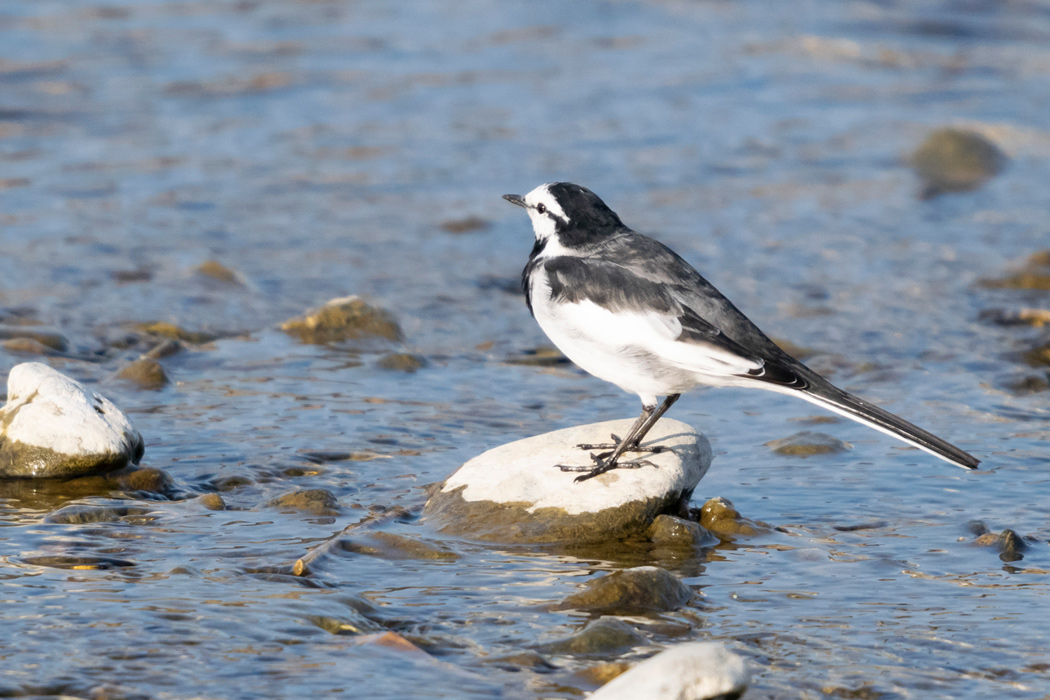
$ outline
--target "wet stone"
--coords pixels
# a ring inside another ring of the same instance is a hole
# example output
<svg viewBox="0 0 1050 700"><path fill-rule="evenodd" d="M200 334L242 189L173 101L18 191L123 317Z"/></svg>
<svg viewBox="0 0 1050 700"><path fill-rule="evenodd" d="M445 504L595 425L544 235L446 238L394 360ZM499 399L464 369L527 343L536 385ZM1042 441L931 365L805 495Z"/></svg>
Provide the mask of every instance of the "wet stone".
<svg viewBox="0 0 1050 700"><path fill-rule="evenodd" d="M776 453L784 456L807 457L819 455L840 453L848 451L852 446L848 443L826 434L812 431L803 431L785 438L764 443Z"/></svg>
<svg viewBox="0 0 1050 700"><path fill-rule="evenodd" d="M338 500L330 491L322 489L307 489L288 493L271 500L267 505L271 507L286 510L302 511L317 515L338 515Z"/></svg>
<svg viewBox="0 0 1050 700"><path fill-rule="evenodd" d="M1022 357L1026 363L1034 367L1046 366L1050 366L1050 343L1030 349L1023 353Z"/></svg>
<svg viewBox="0 0 1050 700"><path fill-rule="evenodd" d="M89 391L77 382L41 363L23 363L14 367L8 377L7 404L0 408L0 478L73 477L119 470L139 462L144 452L144 444L141 436L124 413L104 397Z"/></svg>
<svg viewBox="0 0 1050 700"><path fill-rule="evenodd" d="M483 659L484 663L493 665L508 671L516 671L527 669L538 672L554 671L557 667L549 662L543 655L536 651L525 650L519 652Z"/></svg>
<svg viewBox="0 0 1050 700"><path fill-rule="evenodd" d="M218 493L209 493L201 496L199 499L200 504L206 509L214 511L219 511L226 510L226 504L223 498Z"/></svg>
<svg viewBox="0 0 1050 700"><path fill-rule="evenodd" d="M643 566L619 571L587 581L583 590L569 596L552 609L559 610L569 609L610 614L629 614L641 612L666 612L675 610L693 598L693 592L675 576L664 569L653 566Z"/></svg>
<svg viewBox="0 0 1050 700"><path fill-rule="evenodd" d="M468 461L431 495L424 510L424 517L437 525L441 532L486 541L513 543L596 543L642 534L660 513L677 513L711 463L711 449L706 439L687 424L665 418L656 423L644 444L666 446L664 452L627 456L644 458L652 464L633 469L616 469L583 482L574 482L579 473L562 471L556 465L590 466L589 452L577 448L578 444L608 442L610 433L625 434L633 420L611 421L565 429L503 445Z"/></svg>
<svg viewBox="0 0 1050 700"><path fill-rule="evenodd" d="M132 326L137 330L148 335L180 341L196 345L204 344L215 340L219 337L218 334L201 331L191 331L169 322L158 321L138 324Z"/></svg>
<svg viewBox="0 0 1050 700"><path fill-rule="evenodd" d="M304 316L286 321L280 329L304 343L315 344L334 343L346 340L377 338L393 341L400 341L404 338L401 329L393 315L383 309L370 305L355 295L331 300L322 307L314 310Z"/></svg>
<svg viewBox="0 0 1050 700"><path fill-rule="evenodd" d="M712 546L719 543L719 539L705 529L697 522L666 514L657 516L645 533L645 537L655 544L664 547L688 549L696 549Z"/></svg>
<svg viewBox="0 0 1050 700"><path fill-rule="evenodd" d="M987 532L983 533L975 540L975 544L979 546L996 547L999 552L1000 559L1006 562L1018 561L1023 559L1023 552L1028 548L1024 539L1012 529L1006 529L998 534Z"/></svg>
<svg viewBox="0 0 1050 700"><path fill-rule="evenodd" d="M528 350L519 355L510 357L504 361L508 364L544 367L566 365L570 363L569 359L559 350L552 346L540 346L534 349Z"/></svg>
<svg viewBox="0 0 1050 700"><path fill-rule="evenodd" d="M220 282L228 284L242 284L239 276L232 270L216 260L207 260L199 265L195 270L196 274Z"/></svg>
<svg viewBox="0 0 1050 700"><path fill-rule="evenodd" d="M731 700L742 696L750 681L750 675L743 659L720 643L703 642L682 644L666 650L630 669L590 695L591 700L715 700Z"/></svg>
<svg viewBox="0 0 1050 700"><path fill-rule="evenodd" d="M19 337L3 341L0 345L7 351L14 354L31 355L40 355L45 356L57 354L56 351L49 347L32 338Z"/></svg>
<svg viewBox="0 0 1050 700"><path fill-rule="evenodd" d="M980 134L955 128L944 128L933 131L911 156L910 163L923 183L922 198L929 198L950 192L958 192L976 189L1004 169L1008 159L997 146Z"/></svg>
<svg viewBox="0 0 1050 700"><path fill-rule="evenodd" d="M707 530L721 539L729 540L738 535L751 536L761 534L769 530L766 527L745 518L739 513L728 499L717 497L709 500L701 507L699 514L699 523Z"/></svg>
<svg viewBox="0 0 1050 700"><path fill-rule="evenodd" d="M308 616L306 619L313 624L331 634L338 635L357 635L377 632L383 629L381 625L359 614L331 616Z"/></svg>
<svg viewBox="0 0 1050 700"><path fill-rule="evenodd" d="M133 362L120 369L114 376L115 379L128 383L142 390L160 390L170 382L165 370L161 364L151 359L141 359Z"/></svg>
<svg viewBox="0 0 1050 700"><path fill-rule="evenodd" d="M435 560L452 561L459 558L457 554L447 547L420 539L381 531L376 531L342 541L340 545L345 551L373 556L391 560Z"/></svg>
<svg viewBox="0 0 1050 700"><path fill-rule="evenodd" d="M618 653L648 643L647 638L630 625L614 617L601 617L588 623L583 629L567 638L541 644L536 647L539 652L550 654L587 655L608 655Z"/></svg>
<svg viewBox="0 0 1050 700"><path fill-rule="evenodd" d="M409 373L413 373L419 370L426 364L422 357L406 353L392 353L384 356L380 359L378 364L382 369Z"/></svg>
<svg viewBox="0 0 1050 700"><path fill-rule="evenodd" d="M28 339L34 341L50 351L65 352L68 348L68 340L56 330L41 326L31 326L0 324L0 340L7 341L11 340Z"/></svg>
<svg viewBox="0 0 1050 700"><path fill-rule="evenodd" d="M151 493L165 493L171 491L174 487L174 482L166 472L157 468L148 467L115 474L114 478L118 486L125 491L135 491Z"/></svg>
<svg viewBox="0 0 1050 700"><path fill-rule="evenodd" d="M631 668L631 664L627 662L603 662L579 671L574 675L590 685L597 686L603 685L626 672Z"/></svg>
<svg viewBox="0 0 1050 700"><path fill-rule="evenodd" d="M1019 310L990 309L982 311L979 315L980 320L1006 326L1017 326L1022 325L1040 328L1050 324L1050 309L1034 308L1023 308Z"/></svg>

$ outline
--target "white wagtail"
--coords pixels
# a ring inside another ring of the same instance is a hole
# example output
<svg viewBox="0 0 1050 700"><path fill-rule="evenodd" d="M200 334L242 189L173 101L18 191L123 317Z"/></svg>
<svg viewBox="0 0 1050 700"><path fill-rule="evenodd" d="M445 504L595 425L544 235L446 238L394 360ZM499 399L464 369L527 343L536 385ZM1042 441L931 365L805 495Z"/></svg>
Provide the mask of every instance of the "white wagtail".
<svg viewBox="0 0 1050 700"><path fill-rule="evenodd" d="M880 408L839 389L783 351L702 276L668 247L628 228L600 198L583 186L563 182L543 184L525 196L505 194L503 198L526 209L534 228L535 244L523 273L522 284L528 307L542 329L562 352L584 370L641 397L642 413L622 440L614 435L610 445L580 445L584 449L612 449L591 456L597 466L580 467L557 465L564 470L585 472L576 481L588 479L616 468L635 468L647 464L646 460L621 461L622 453L660 451L639 446L642 438L683 393L699 385L753 387L796 396L895 437L958 466L973 470L980 461L940 438ZM658 407L658 396L666 397Z"/></svg>

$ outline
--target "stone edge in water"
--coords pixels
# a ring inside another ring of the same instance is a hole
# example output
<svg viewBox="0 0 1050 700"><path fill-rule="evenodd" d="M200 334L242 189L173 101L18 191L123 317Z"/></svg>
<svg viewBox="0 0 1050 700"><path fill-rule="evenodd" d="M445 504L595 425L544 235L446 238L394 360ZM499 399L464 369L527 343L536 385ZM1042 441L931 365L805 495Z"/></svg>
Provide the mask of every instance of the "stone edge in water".
<svg viewBox="0 0 1050 700"><path fill-rule="evenodd" d="M466 486L461 486L451 491L435 493L424 508L424 516L441 520L438 532L488 542L553 544L568 543L593 543L640 534L649 526L657 515L676 509L681 502L691 496L692 489L670 493L665 496L642 499L590 513L570 514L565 509L549 507L530 510L530 503L498 503L491 501L466 501L460 493Z"/></svg>

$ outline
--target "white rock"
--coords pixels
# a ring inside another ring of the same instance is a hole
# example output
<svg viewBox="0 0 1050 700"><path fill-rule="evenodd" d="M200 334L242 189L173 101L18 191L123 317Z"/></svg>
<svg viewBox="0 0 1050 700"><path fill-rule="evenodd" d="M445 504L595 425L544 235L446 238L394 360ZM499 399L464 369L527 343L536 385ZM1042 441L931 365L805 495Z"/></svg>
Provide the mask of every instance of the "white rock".
<svg viewBox="0 0 1050 700"><path fill-rule="evenodd" d="M39 477L73 476L117 469L139 461L143 451L143 439L125 414L107 399L86 389L82 385L42 363L22 363L12 369L8 377L8 401L0 410L0 476L28 478Z"/></svg>
<svg viewBox="0 0 1050 700"><path fill-rule="evenodd" d="M609 443L611 434L624 435L634 421L628 420L611 421L563 429L499 446L467 462L445 482L442 491L447 492L463 486L461 497L468 501L488 500L498 503L529 503L528 512L547 507L564 509L569 514L593 512L643 498L663 495L670 492L692 490L706 472L711 462L711 449L706 439L690 426L664 417L653 428L642 445L660 444L671 449L658 454L628 453L626 459L645 459L656 465L632 469L616 469L584 482L574 482L580 474L554 468L557 464L593 466L588 453L575 445L586 443Z"/></svg>
<svg viewBox="0 0 1050 700"><path fill-rule="evenodd" d="M743 694L750 680L750 675L743 659L720 643L706 642L683 644L664 651L639 664L611 681L589 696L589 700L703 700L715 698L736 698Z"/></svg>
<svg viewBox="0 0 1050 700"><path fill-rule="evenodd" d="M609 443L611 433L625 436L633 420L611 421L564 429L496 447L467 462L449 478L427 504L426 514L439 522L445 532L495 541L537 542L570 541L592 541L630 534L648 526L656 515L673 507L681 496L688 496L709 468L712 454L707 439L685 423L663 418L652 428L643 445L659 445L670 448L660 453L627 453L626 460L645 459L653 464L631 469L618 468L590 480L575 482L580 473L562 471L555 465L594 466L588 452L576 447L582 443Z"/></svg>

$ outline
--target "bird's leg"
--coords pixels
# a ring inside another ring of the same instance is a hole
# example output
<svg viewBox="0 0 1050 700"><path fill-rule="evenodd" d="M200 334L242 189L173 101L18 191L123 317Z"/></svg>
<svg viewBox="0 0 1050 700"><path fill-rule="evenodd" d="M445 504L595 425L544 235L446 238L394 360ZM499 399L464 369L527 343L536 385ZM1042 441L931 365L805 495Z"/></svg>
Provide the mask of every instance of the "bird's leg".
<svg viewBox="0 0 1050 700"><path fill-rule="evenodd" d="M575 479L576 482L584 481L616 468L639 468L643 466L657 466L647 460L638 460L619 462L619 458L633 445L637 446L638 442L645 435L655 422L652 415L661 415L675 401L666 399L659 413L655 405L643 405L642 413L629 430L625 438L618 441L613 451L602 455L591 455L593 460L597 462L597 466L593 468L563 465L557 465L562 471L579 472L585 472ZM655 453L660 450L647 450Z"/></svg>
<svg viewBox="0 0 1050 700"><path fill-rule="evenodd" d="M646 407L643 406L643 412L638 421L644 421L640 428L637 421L628 434L632 435L637 427L637 434L628 443L624 451L638 452L659 453L667 449L661 446L643 447L639 444L641 440L655 424L678 399L681 394L673 394L667 396L660 406L654 410L650 406L648 417L646 413ZM580 449L587 450L607 449L614 450L622 444L621 439L613 433L611 444L581 444L576 446ZM592 456L597 461L610 457L612 451Z"/></svg>

